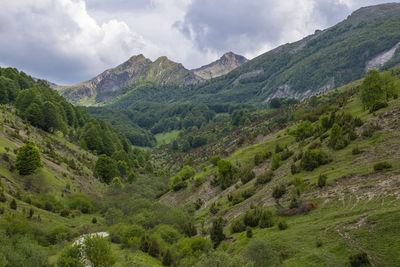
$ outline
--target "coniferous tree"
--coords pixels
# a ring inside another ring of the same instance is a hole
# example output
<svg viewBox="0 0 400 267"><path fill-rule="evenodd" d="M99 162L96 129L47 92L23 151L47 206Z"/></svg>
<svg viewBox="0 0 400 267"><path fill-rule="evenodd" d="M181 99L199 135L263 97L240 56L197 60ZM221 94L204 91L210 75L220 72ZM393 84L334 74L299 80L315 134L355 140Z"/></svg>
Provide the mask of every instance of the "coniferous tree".
<svg viewBox="0 0 400 267"><path fill-rule="evenodd" d="M18 149L16 162L16 166L19 172L19 174L24 175L28 175L34 173L36 169L42 167L42 163L41 162L39 149L37 148L33 142L29 141L24 145Z"/></svg>
<svg viewBox="0 0 400 267"><path fill-rule="evenodd" d="M11 209L16 210L17 208L17 204L15 199L12 199L11 203L10 201L10 207Z"/></svg>
<svg viewBox="0 0 400 267"><path fill-rule="evenodd" d="M221 217L217 217L219 218L215 219L212 225L210 232L210 236L212 241L213 241L214 247L215 248L225 239L225 235L223 232L223 218Z"/></svg>

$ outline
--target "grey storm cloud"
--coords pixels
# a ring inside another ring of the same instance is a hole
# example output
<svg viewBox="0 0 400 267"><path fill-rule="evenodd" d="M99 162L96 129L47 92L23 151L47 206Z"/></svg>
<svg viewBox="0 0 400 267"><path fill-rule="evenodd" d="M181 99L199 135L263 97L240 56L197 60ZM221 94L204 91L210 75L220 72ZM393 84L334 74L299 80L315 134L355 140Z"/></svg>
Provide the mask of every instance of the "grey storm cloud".
<svg viewBox="0 0 400 267"><path fill-rule="evenodd" d="M270 48L284 42L293 41L300 37L311 33L317 29L329 27L344 19L356 8L368 5L382 3L382 1L322 0L288 0L284 1L278 0L254 0L250 1L230 0L193 0L187 10L184 20L175 22L175 26L189 39L193 41L198 48L204 50L214 50L220 52L231 50L240 53L247 53L253 50L259 50L267 44Z"/></svg>

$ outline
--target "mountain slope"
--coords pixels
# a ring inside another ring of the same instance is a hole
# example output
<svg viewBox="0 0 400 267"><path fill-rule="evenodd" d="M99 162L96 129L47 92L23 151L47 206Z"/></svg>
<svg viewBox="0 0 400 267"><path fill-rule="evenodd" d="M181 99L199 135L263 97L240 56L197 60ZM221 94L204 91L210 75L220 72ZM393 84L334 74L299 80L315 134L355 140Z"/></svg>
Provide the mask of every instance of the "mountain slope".
<svg viewBox="0 0 400 267"><path fill-rule="evenodd" d="M186 69L179 63L174 62L165 57L161 57L153 62L142 55L132 57L127 61L116 67L105 71L101 74L90 80L73 86L59 88L60 93L70 101L89 105L100 102L105 102L122 93L122 89L126 86L136 82L149 81L162 85L167 84L182 84L184 85L196 83L202 79L198 77L192 72Z"/></svg>
<svg viewBox="0 0 400 267"><path fill-rule="evenodd" d="M207 80L209 79L218 77L228 73L248 61L244 56L237 55L232 52L229 52L224 54L221 58L209 64L196 69L192 70L195 74L203 79Z"/></svg>
<svg viewBox="0 0 400 267"><path fill-rule="evenodd" d="M296 42L282 45L247 62L227 74L196 85L166 89L161 89L155 85L153 89L130 91L126 93L128 97L137 101L151 101L163 103L183 102L210 103L251 103L259 105L267 102L275 97L304 99L310 96L361 78L370 67L377 68L392 67L400 63L400 4L393 3L367 7L357 10L341 23L322 31L317 30L314 34L306 37Z"/></svg>

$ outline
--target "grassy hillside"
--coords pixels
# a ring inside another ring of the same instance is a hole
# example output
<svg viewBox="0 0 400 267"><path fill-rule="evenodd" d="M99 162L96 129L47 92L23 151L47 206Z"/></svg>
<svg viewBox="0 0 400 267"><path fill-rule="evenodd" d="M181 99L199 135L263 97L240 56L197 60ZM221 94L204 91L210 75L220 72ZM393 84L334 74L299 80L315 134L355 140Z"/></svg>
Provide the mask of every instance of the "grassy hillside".
<svg viewBox="0 0 400 267"><path fill-rule="evenodd" d="M194 213L199 221L203 222L205 227L210 227L217 218L222 217L225 221L224 231L227 238L218 247L227 252L246 256L248 247L255 240L262 239L280 262L286 266L348 266L349 256L364 251L372 265L397 265L400 260L396 254L399 247L394 244L400 237L391 230L399 228L397 221L400 215L399 188L399 120L400 100L392 99L387 107L373 113L363 110L359 90L361 82L358 81L318 96L316 107L310 107L310 101L300 103L290 112L302 115L288 123L283 129L262 135L246 144L238 146L229 154L221 158L239 169L238 175L224 190L218 182L221 178L220 165L215 166L208 161L202 168L197 168L196 174L182 185L161 197L161 201L173 205L182 205L199 207ZM330 117L333 110L337 116L336 120L341 120L343 114L349 114L362 121L362 125L355 128L356 137L343 148L333 150L329 145L331 132L315 132L301 141L294 136L294 130L307 119L311 119L313 128L317 131L320 123L319 118L325 114ZM257 210L270 210L273 227L252 227L252 238L247 237L243 220ZM309 150L325 152L329 158L328 162L312 170L298 170L293 174L292 165L300 167L306 154ZM305 215L280 216L275 207L276 203L284 207L292 208L310 201L318 207ZM289 158L279 161L279 165L266 180L262 181L272 167L275 155ZM282 197L274 199L273 192L277 186L282 186L286 189ZM247 167L256 175L248 181L242 179L248 175L240 171ZM287 229L281 231L277 225L283 220L288 225ZM391 167L382 170L377 167L380 162L386 162ZM243 225L238 233L232 233L232 225ZM321 176L326 177L325 184L319 183ZM281 152L276 152L277 146L286 149ZM400 88L397 77L397 90Z"/></svg>

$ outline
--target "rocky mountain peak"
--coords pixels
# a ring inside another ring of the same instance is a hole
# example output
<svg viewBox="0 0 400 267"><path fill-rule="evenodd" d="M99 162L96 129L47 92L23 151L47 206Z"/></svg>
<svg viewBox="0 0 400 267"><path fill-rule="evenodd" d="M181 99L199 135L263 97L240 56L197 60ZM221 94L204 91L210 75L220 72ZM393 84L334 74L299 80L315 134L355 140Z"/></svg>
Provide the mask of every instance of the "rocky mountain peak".
<svg viewBox="0 0 400 267"><path fill-rule="evenodd" d="M228 52L223 55L217 60L209 64L193 70L195 74L203 79L209 79L217 77L225 74L229 72L243 64L248 61L245 57L236 54L232 52Z"/></svg>

